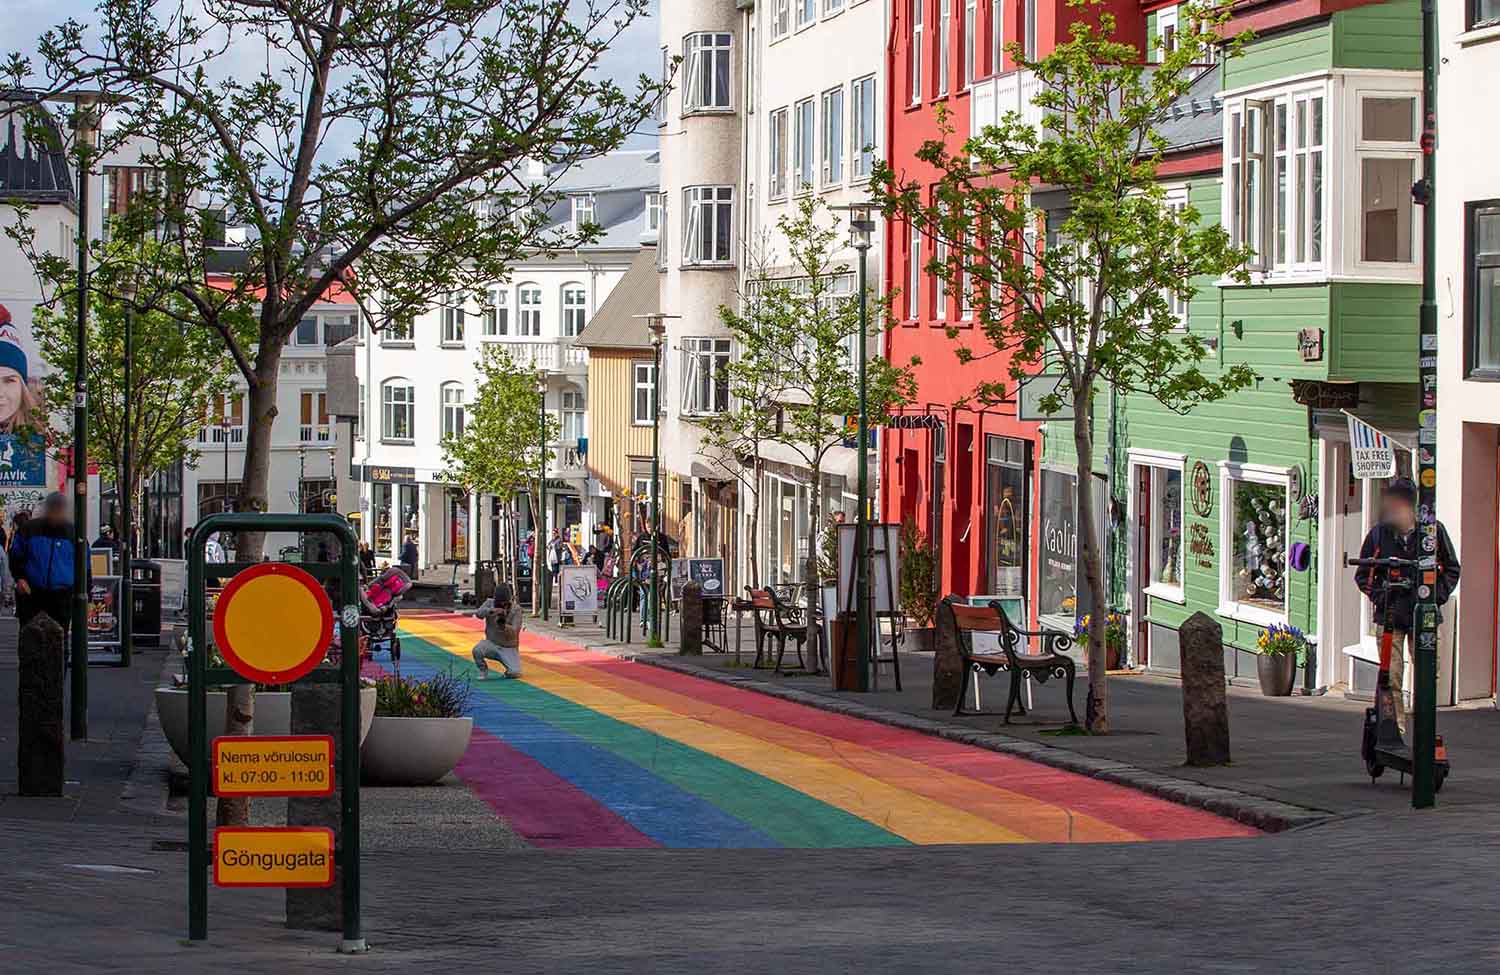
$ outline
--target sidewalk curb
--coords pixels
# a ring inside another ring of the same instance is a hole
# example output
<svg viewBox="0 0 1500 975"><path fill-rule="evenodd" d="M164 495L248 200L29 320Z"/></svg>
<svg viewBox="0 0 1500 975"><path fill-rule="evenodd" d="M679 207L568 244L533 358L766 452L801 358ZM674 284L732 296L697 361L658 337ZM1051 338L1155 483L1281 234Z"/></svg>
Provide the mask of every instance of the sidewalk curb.
<svg viewBox="0 0 1500 975"><path fill-rule="evenodd" d="M1081 754L1067 749L992 732L977 731L941 721L878 708L855 701L846 701L757 679L699 666L671 655L645 652L617 644L585 644L568 631L549 628L549 635L610 656L727 685L835 713L871 721L1009 755L1142 791L1184 806L1198 808L1271 833L1312 826L1338 818L1334 813L1188 780L1111 760Z"/></svg>

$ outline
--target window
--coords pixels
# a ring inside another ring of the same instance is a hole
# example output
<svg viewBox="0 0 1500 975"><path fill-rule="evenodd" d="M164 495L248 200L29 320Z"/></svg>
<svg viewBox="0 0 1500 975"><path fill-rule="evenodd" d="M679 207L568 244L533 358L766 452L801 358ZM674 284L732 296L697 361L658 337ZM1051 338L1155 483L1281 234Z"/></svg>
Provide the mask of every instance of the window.
<svg viewBox="0 0 1500 975"><path fill-rule="evenodd" d="M659 125L665 125L666 121L667 108L668 88L664 87L659 96L655 101L654 110L655 117ZM661 66L659 78L659 82L665 86L670 82L672 69L671 69L669 49L663 45L661 49Z"/></svg>
<svg viewBox="0 0 1500 975"><path fill-rule="evenodd" d="M823 93L822 98L822 180L824 186L840 184L843 178L844 93L842 87Z"/></svg>
<svg viewBox="0 0 1500 975"><path fill-rule="evenodd" d="M908 283L906 299L907 315L909 319L916 320L920 318L919 291L922 269L921 265L922 239L920 225L912 222L910 229L908 260Z"/></svg>
<svg viewBox="0 0 1500 975"><path fill-rule="evenodd" d="M1359 130L1357 152L1361 199L1360 216L1360 259L1367 263L1412 263L1414 259L1414 204L1411 193L1420 157L1417 117L1417 98L1408 95L1362 92L1358 94Z"/></svg>
<svg viewBox="0 0 1500 975"><path fill-rule="evenodd" d="M942 273L934 273L932 283L934 310L934 321L941 322L947 320L948 310L948 294L950 289L948 281ZM934 259L938 266L946 271L950 260L949 245L942 235L946 233L946 229L940 229L934 240ZM944 220L949 214L944 213Z"/></svg>
<svg viewBox="0 0 1500 975"><path fill-rule="evenodd" d="M563 391L561 395L561 438L564 445L570 445L576 450L576 444L586 436L585 419L586 414L584 393L577 391Z"/></svg>
<svg viewBox="0 0 1500 975"><path fill-rule="evenodd" d="M532 284L523 284L518 287L518 335L522 337L539 337L541 333L541 315L542 291L539 286Z"/></svg>
<svg viewBox="0 0 1500 975"><path fill-rule="evenodd" d="M684 42L685 78L683 89L683 113L710 110L728 110L732 108L730 83L731 73L732 33L698 33L688 35Z"/></svg>
<svg viewBox="0 0 1500 975"><path fill-rule="evenodd" d="M795 0L797 9L796 25L799 29L812 23L816 20L817 0Z"/></svg>
<svg viewBox="0 0 1500 975"><path fill-rule="evenodd" d="M1295 111L1295 172L1293 186L1295 194L1293 225L1294 233L1292 256L1294 263L1321 264L1323 260L1323 230L1324 130L1324 100L1321 95L1297 96Z"/></svg>
<svg viewBox="0 0 1500 975"><path fill-rule="evenodd" d="M1022 44L1025 57L1029 60L1036 60L1038 53L1038 19L1037 0L1023 0L1023 33Z"/></svg>
<svg viewBox="0 0 1500 975"><path fill-rule="evenodd" d="M756 71L757 29L754 23L750 24L745 59L745 108L747 113L755 112L756 94Z"/></svg>
<svg viewBox="0 0 1500 975"><path fill-rule="evenodd" d="M397 317L391 319L381 331L381 345L410 345L414 339L414 321L408 317Z"/></svg>
<svg viewBox="0 0 1500 975"><path fill-rule="evenodd" d="M571 197L571 216L572 228L575 233L588 224L592 224L594 220L595 203L593 194L576 194Z"/></svg>
<svg viewBox="0 0 1500 975"><path fill-rule="evenodd" d="M949 83L952 11L951 6L952 0L939 0L937 80L936 91L939 96L948 94Z"/></svg>
<svg viewBox="0 0 1500 975"><path fill-rule="evenodd" d="M844 6L844 0L824 0L824 14L826 15L835 13L841 11Z"/></svg>
<svg viewBox="0 0 1500 975"><path fill-rule="evenodd" d="M773 200L785 198L786 194L788 121L788 108L782 108L771 112L769 117L770 131L768 150L769 161L768 196Z"/></svg>
<svg viewBox="0 0 1500 975"><path fill-rule="evenodd" d="M687 415L704 415L724 412L728 407L728 372L731 344L728 338L685 338L682 343L683 353L683 413Z"/></svg>
<svg viewBox="0 0 1500 975"><path fill-rule="evenodd" d="M445 439L463 437L465 422L464 395L465 391L463 385L457 382L448 382L441 385L442 435Z"/></svg>
<svg viewBox="0 0 1500 975"><path fill-rule="evenodd" d="M732 242L733 188L726 186L690 187L684 191L685 208L683 265L728 264L732 258Z"/></svg>
<svg viewBox="0 0 1500 975"><path fill-rule="evenodd" d="M976 77L976 60L977 0L965 0L963 32L963 60L961 68L962 74L962 86L967 89Z"/></svg>
<svg viewBox="0 0 1500 975"><path fill-rule="evenodd" d="M444 301L442 312L442 327L441 344L448 346L463 344L465 339L465 295L454 292L448 294Z"/></svg>
<svg viewBox="0 0 1500 975"><path fill-rule="evenodd" d="M655 392L655 385L653 376L654 366L651 361L637 361L632 364L633 386L633 399L632 420L634 425L650 425L653 420L653 400Z"/></svg>
<svg viewBox="0 0 1500 975"><path fill-rule="evenodd" d="M299 439L301 443L327 443L330 439L330 428L326 392L305 391L300 394L300 414Z"/></svg>
<svg viewBox="0 0 1500 975"><path fill-rule="evenodd" d="M583 331L587 323L587 293L583 285L576 283L569 283L562 286L561 297L563 312L563 336L568 337L576 337Z"/></svg>
<svg viewBox="0 0 1500 975"><path fill-rule="evenodd" d="M923 97L922 76L922 52L924 40L923 8L927 0L910 0L910 36L908 50L908 64L910 80L910 103L914 105L921 103Z"/></svg>
<svg viewBox="0 0 1500 975"><path fill-rule="evenodd" d="M357 387L357 413L354 425L353 434L354 439L361 440L365 439L366 433L366 418L367 412L366 405L366 388L364 382L358 382Z"/></svg>
<svg viewBox="0 0 1500 975"><path fill-rule="evenodd" d="M1157 50L1152 52L1153 56L1151 60L1159 62L1175 50L1179 19L1177 6L1173 6L1156 11L1156 18Z"/></svg>
<svg viewBox="0 0 1500 975"><path fill-rule="evenodd" d="M1265 268L1263 206L1267 102L1247 101L1229 114L1230 135L1229 158L1231 196L1231 236L1237 245L1250 248L1254 253L1249 262L1250 267Z"/></svg>
<svg viewBox="0 0 1500 975"><path fill-rule="evenodd" d="M1185 329L1188 323L1189 313L1188 301L1175 291L1170 291L1165 297L1171 314L1176 318L1179 328ZM1186 210L1188 205L1188 192L1186 187L1180 187L1169 190L1166 195L1165 204L1168 211L1179 215Z"/></svg>
<svg viewBox="0 0 1500 975"><path fill-rule="evenodd" d="M508 289L500 288L488 291L488 301L482 313L482 334L486 337L506 336L509 331Z"/></svg>
<svg viewBox="0 0 1500 975"><path fill-rule="evenodd" d="M315 317L309 316L301 319L296 327L295 338L295 344L299 346L310 346L319 344L319 320Z"/></svg>
<svg viewBox="0 0 1500 975"><path fill-rule="evenodd" d="M1133 475L1136 487L1135 504L1139 506L1142 529L1136 542L1146 548L1139 553L1139 563L1147 574L1146 589L1156 595L1175 600L1182 599L1183 575L1183 528L1184 522L1183 463L1181 459L1169 460L1164 457L1151 459L1149 463L1133 463Z"/></svg>
<svg viewBox="0 0 1500 975"><path fill-rule="evenodd" d="M667 266L667 260L669 249L670 237L668 233L669 215L668 199L665 194L658 194L660 209L660 229L658 233L658 243L656 251L658 269L664 271Z"/></svg>
<svg viewBox="0 0 1500 975"><path fill-rule="evenodd" d="M226 442L238 444L244 441L244 417L245 397L244 393L234 393L227 396L222 395L215 398L204 427L200 429L199 442L221 444Z"/></svg>
<svg viewBox="0 0 1500 975"><path fill-rule="evenodd" d="M854 179L867 179L871 174L876 154L877 133L876 124L877 114L875 77L871 75L851 83L852 106L850 123L853 137L852 148L852 166Z"/></svg>
<svg viewBox="0 0 1500 975"><path fill-rule="evenodd" d="M1004 61L1003 0L989 0L990 22L991 28L990 71L996 75L1003 71Z"/></svg>
<svg viewBox="0 0 1500 975"><path fill-rule="evenodd" d="M645 222L645 232L649 235L659 235L661 228L663 209L663 194L659 192L650 192L645 194L646 201L644 218Z"/></svg>
<svg viewBox="0 0 1500 975"><path fill-rule="evenodd" d="M1468 28L1472 29L1489 26L1500 25L1500 0L1469 0Z"/></svg>
<svg viewBox="0 0 1500 975"><path fill-rule="evenodd" d="M1029 531L1027 456L1027 442L1020 439L990 435L986 437L985 521L988 540L987 561L988 593L1003 599L1024 599L1026 594L1026 573Z"/></svg>
<svg viewBox="0 0 1500 975"><path fill-rule="evenodd" d="M412 442L414 437L414 414L415 404L414 387L406 379L397 378L386 381L382 386L382 440L389 442Z"/></svg>
<svg viewBox="0 0 1500 975"><path fill-rule="evenodd" d="M1466 247L1467 261L1467 296L1465 304L1469 320L1469 375L1500 380L1500 200L1481 204L1470 204L1467 208Z"/></svg>
<svg viewBox="0 0 1500 975"><path fill-rule="evenodd" d="M815 109L813 100L810 98L797 103L794 110L793 167L793 193L809 192L814 186L815 146Z"/></svg>
<svg viewBox="0 0 1500 975"><path fill-rule="evenodd" d="M1314 270L1324 261L1325 98L1320 91L1300 92L1233 105L1228 113L1228 154L1226 187L1230 230L1235 243L1255 251L1249 266L1261 270Z"/></svg>
<svg viewBox="0 0 1500 975"><path fill-rule="evenodd" d="M774 11L772 15L772 36L773 40L787 35L791 28L791 0L774 0Z"/></svg>
<svg viewBox="0 0 1500 975"><path fill-rule="evenodd" d="M1287 610L1286 556L1289 521L1288 516L1286 476L1283 472L1257 469L1239 465L1221 464L1221 551L1229 557L1221 559L1221 613L1252 622L1269 622L1284 618Z"/></svg>

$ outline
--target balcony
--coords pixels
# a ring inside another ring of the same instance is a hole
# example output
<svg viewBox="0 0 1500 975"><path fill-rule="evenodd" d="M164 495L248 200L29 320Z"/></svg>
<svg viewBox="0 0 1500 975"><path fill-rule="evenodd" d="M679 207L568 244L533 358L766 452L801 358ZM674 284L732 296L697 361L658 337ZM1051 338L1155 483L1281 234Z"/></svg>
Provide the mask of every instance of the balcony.
<svg viewBox="0 0 1500 975"><path fill-rule="evenodd" d="M971 133L978 136L986 126L996 125L1010 113L1015 112L1022 122L1041 130L1044 111L1034 102L1043 87L1040 80L1031 70L1015 70L974 83L971 94ZM1043 140L1055 137L1055 133L1042 131Z"/></svg>
<svg viewBox="0 0 1500 975"><path fill-rule="evenodd" d="M586 349L576 345L571 337L548 341L525 341L505 342L504 345L517 366L526 369L582 375L587 368L588 354Z"/></svg>
<svg viewBox="0 0 1500 975"><path fill-rule="evenodd" d="M299 439L302 444L327 443L331 440L330 424L326 423L309 424L305 423L299 426Z"/></svg>
<svg viewBox="0 0 1500 975"><path fill-rule="evenodd" d="M205 444L222 444L227 443L237 445L244 443L245 429L244 425L226 426L213 425L200 428L197 442Z"/></svg>
<svg viewBox="0 0 1500 975"><path fill-rule="evenodd" d="M553 456L549 466L549 476L562 477L586 477L586 450L584 446L586 439L575 439L551 443L548 448Z"/></svg>

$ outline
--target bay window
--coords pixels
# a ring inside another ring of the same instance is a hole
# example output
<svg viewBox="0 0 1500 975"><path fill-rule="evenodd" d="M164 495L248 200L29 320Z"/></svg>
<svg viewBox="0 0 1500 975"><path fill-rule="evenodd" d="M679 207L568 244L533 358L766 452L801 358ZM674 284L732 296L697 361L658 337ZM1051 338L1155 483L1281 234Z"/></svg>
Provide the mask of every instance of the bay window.
<svg viewBox="0 0 1500 975"><path fill-rule="evenodd" d="M1417 176L1420 151L1416 96L1400 93L1358 92L1358 139L1356 147L1360 193L1359 253L1362 263L1407 264L1414 262L1414 204L1410 190Z"/></svg>
<svg viewBox="0 0 1500 975"><path fill-rule="evenodd" d="M688 35L684 40L685 79L683 85L684 113L699 111L722 111L731 109L732 33L697 33Z"/></svg>
<svg viewBox="0 0 1500 975"><path fill-rule="evenodd" d="M1249 267L1264 271L1305 271L1317 269L1324 261L1325 96L1321 88L1262 98L1248 98L1231 106L1227 115L1226 187L1230 234L1235 244L1252 250Z"/></svg>
<svg viewBox="0 0 1500 975"><path fill-rule="evenodd" d="M733 188L728 186L688 187L684 192L684 265L730 264L732 258L733 210Z"/></svg>
<svg viewBox="0 0 1500 975"><path fill-rule="evenodd" d="M683 397L682 412L686 415L705 415L721 413L728 409L729 390L728 383L728 369L730 361L731 342L728 338L690 337L682 340L683 370Z"/></svg>

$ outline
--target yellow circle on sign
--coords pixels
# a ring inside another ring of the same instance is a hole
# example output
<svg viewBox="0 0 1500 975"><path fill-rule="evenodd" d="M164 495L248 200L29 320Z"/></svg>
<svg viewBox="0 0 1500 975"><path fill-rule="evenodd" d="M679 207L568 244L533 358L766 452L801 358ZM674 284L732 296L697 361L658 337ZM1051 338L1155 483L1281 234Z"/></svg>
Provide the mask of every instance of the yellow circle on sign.
<svg viewBox="0 0 1500 975"><path fill-rule="evenodd" d="M267 563L243 571L232 580L220 598L215 612L214 627L215 639L227 663L244 677L268 683L286 683L300 678L316 666L326 652L332 634L332 606L314 578L297 567L281 563Z"/></svg>

